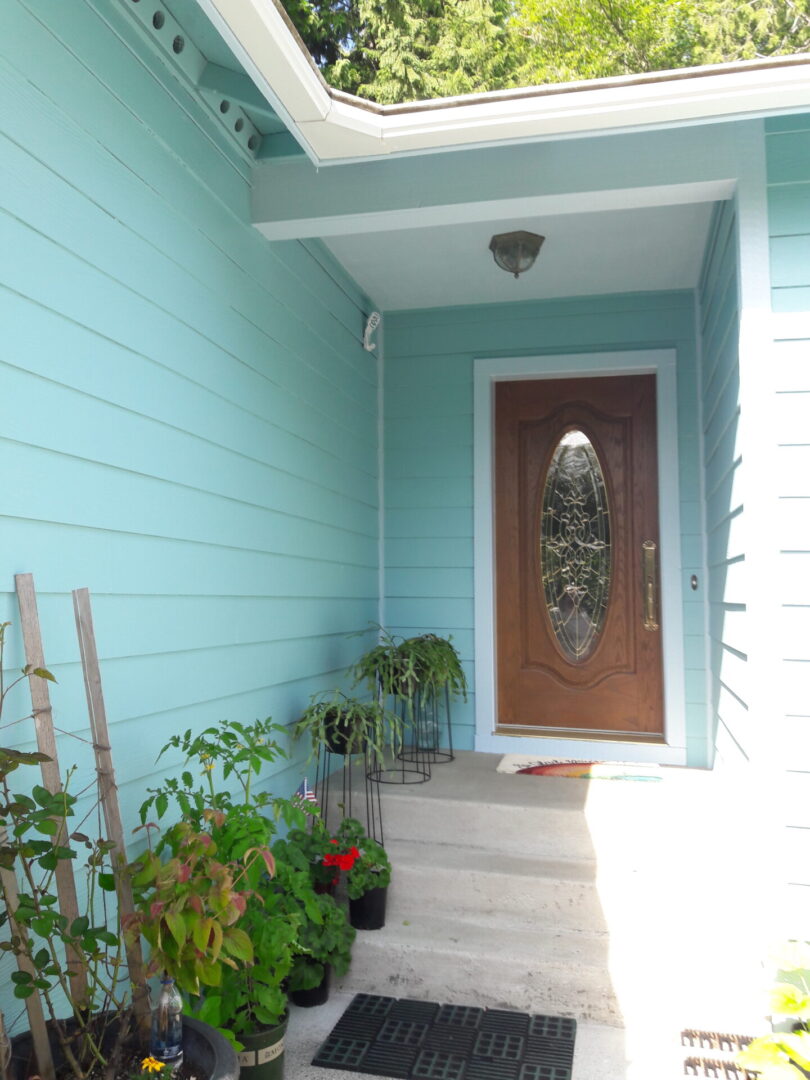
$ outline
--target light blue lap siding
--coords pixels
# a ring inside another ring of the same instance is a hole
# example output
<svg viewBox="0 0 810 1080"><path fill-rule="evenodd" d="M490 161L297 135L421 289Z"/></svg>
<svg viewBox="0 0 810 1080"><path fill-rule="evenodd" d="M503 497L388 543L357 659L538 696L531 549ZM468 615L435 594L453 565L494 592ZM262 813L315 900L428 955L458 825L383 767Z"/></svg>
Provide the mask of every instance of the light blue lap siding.
<svg viewBox="0 0 810 1080"><path fill-rule="evenodd" d="M0 618L13 621L9 663L23 663L12 575L31 570L38 586L47 661L60 679L52 695L59 726L85 737L88 729L69 590L87 585L93 593L102 670L127 829L146 790L174 760L153 766L159 749L173 732L229 718L247 721L270 714L283 723L297 716L313 691L334 686L363 643L345 637L377 619L377 365L360 344L367 301L318 243L270 245L249 225L247 163L230 150L206 112L145 47L124 5L92 0L5 0L0 6L0 443L5 480L0 533ZM298 760L272 781L289 794L301 778ZM62 762L86 758L86 745L69 741L61 746ZM30 739L31 729L19 725L3 738Z"/></svg>
<svg viewBox="0 0 810 1080"><path fill-rule="evenodd" d="M807 937L807 896L810 885L810 816L806 792L810 779L810 601L810 349L810 114L766 120L769 221L773 308L776 313L792 313L776 323L775 368L777 443L775 481L779 498L780 554L774 582L780 604L780 702L773 720L775 741L784 749L786 772L784 789L787 797L786 869L793 896L788 898L791 933Z"/></svg>
<svg viewBox="0 0 810 1080"><path fill-rule="evenodd" d="M765 122L766 140L772 292L774 311L810 311L810 113L796 116L774 118Z"/></svg>
<svg viewBox="0 0 810 1080"><path fill-rule="evenodd" d="M474 648L473 597L473 362L475 357L673 347L677 350L681 464L682 576L685 628L688 763L701 767L709 762L706 721L703 601L687 587L691 574L702 571L694 299L689 291L390 313L386 317L385 412L386 509L385 514L386 583L385 615L388 626L404 635L430 630L452 634L472 681ZM474 701L454 711L456 745L474 746Z"/></svg>

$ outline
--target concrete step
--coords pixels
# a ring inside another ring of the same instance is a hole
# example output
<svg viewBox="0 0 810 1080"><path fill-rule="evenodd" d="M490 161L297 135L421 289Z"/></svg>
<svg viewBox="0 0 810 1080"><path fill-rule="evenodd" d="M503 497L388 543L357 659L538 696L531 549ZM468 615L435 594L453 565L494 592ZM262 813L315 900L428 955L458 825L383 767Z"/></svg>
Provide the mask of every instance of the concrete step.
<svg viewBox="0 0 810 1080"><path fill-rule="evenodd" d="M557 806L512 805L457 797L438 800L398 792L384 800L383 813L386 847L391 841L408 840L427 843L439 838L460 848L486 848L516 855L534 855L550 858L594 859L594 850L581 805ZM561 781L572 787L572 780Z"/></svg>
<svg viewBox="0 0 810 1080"><path fill-rule="evenodd" d="M388 908L391 919L409 918L417 905L423 912L479 919L487 924L495 918L500 925L540 927L604 932L606 924L596 887L596 863L584 860L551 860L499 852L477 847L459 847L453 844L391 840L387 847L395 870L389 891Z"/></svg>
<svg viewBox="0 0 810 1080"><path fill-rule="evenodd" d="M498 755L460 754L458 762L436 769L427 784L382 788L385 843L394 867L386 928L358 934L351 970L341 984L343 989L565 1015L603 1025L631 1024L640 1031L652 1030L663 1016L676 1032L685 1026L734 1030L734 1020L752 1012L759 944L749 928L763 923L750 882L741 890L729 870L746 864L747 846L728 842L741 833L726 827L728 802L722 786L708 785L707 776L673 769L660 782L646 783L524 777L496 774Z"/></svg>
<svg viewBox="0 0 810 1080"><path fill-rule="evenodd" d="M405 996L461 1004L475 1004L565 1015L605 1024L618 1024L622 1020L607 970L608 935L508 926L491 919L486 921L414 911L410 919L387 918L386 926L380 931L358 932L350 971L340 983L340 990Z"/></svg>

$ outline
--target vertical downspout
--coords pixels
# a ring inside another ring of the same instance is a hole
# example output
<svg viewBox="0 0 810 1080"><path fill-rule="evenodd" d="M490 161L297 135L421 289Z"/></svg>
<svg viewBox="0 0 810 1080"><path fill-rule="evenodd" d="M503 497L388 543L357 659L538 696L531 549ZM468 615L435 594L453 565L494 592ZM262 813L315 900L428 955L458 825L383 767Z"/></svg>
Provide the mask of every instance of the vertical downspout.
<svg viewBox="0 0 810 1080"><path fill-rule="evenodd" d="M378 471L377 486L378 508L378 591L377 622L382 627L386 626L385 590L386 586L385 559L385 450L384 446L385 428L384 405L384 375L385 371L384 354L384 320L377 330L377 467Z"/></svg>

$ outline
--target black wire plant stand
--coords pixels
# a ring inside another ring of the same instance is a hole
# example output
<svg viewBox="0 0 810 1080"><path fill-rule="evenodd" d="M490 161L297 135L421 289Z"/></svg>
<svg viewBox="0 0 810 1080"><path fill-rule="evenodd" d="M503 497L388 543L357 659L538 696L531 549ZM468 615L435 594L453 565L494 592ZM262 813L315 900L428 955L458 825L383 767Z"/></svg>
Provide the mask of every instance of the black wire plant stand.
<svg viewBox="0 0 810 1080"><path fill-rule="evenodd" d="M371 776L375 755L367 748L361 754L349 754L320 746L316 766L315 795L320 808L323 822L329 829L329 820L336 810L340 809L340 817L354 817L362 820L361 814L365 811L366 834L384 847L384 835L380 789ZM357 791L353 782L353 768L356 762L363 777L363 790Z"/></svg>
<svg viewBox="0 0 810 1080"><path fill-rule="evenodd" d="M412 697L396 699L395 707L402 723L404 746L391 760L374 759L367 774L367 779L376 785L385 784L420 784L431 780L431 760L426 748L429 732L424 728L425 714L418 702L418 695Z"/></svg>
<svg viewBox="0 0 810 1080"><path fill-rule="evenodd" d="M455 758L453 749L451 708L449 687L445 685L443 695L433 693L423 694L418 691L414 694L413 702L414 722L412 743L400 751L399 758L407 762L421 761L429 766L452 762ZM442 720L446 723L446 743L442 746Z"/></svg>

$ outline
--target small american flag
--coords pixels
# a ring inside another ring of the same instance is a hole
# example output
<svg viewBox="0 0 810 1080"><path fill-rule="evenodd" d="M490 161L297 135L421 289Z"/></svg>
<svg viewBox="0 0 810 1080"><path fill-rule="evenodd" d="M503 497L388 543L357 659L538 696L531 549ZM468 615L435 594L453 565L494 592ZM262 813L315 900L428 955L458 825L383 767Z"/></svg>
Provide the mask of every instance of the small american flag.
<svg viewBox="0 0 810 1080"><path fill-rule="evenodd" d="M309 787L307 778L305 777L295 793L294 798L303 802L317 802L317 798L315 792Z"/></svg>

